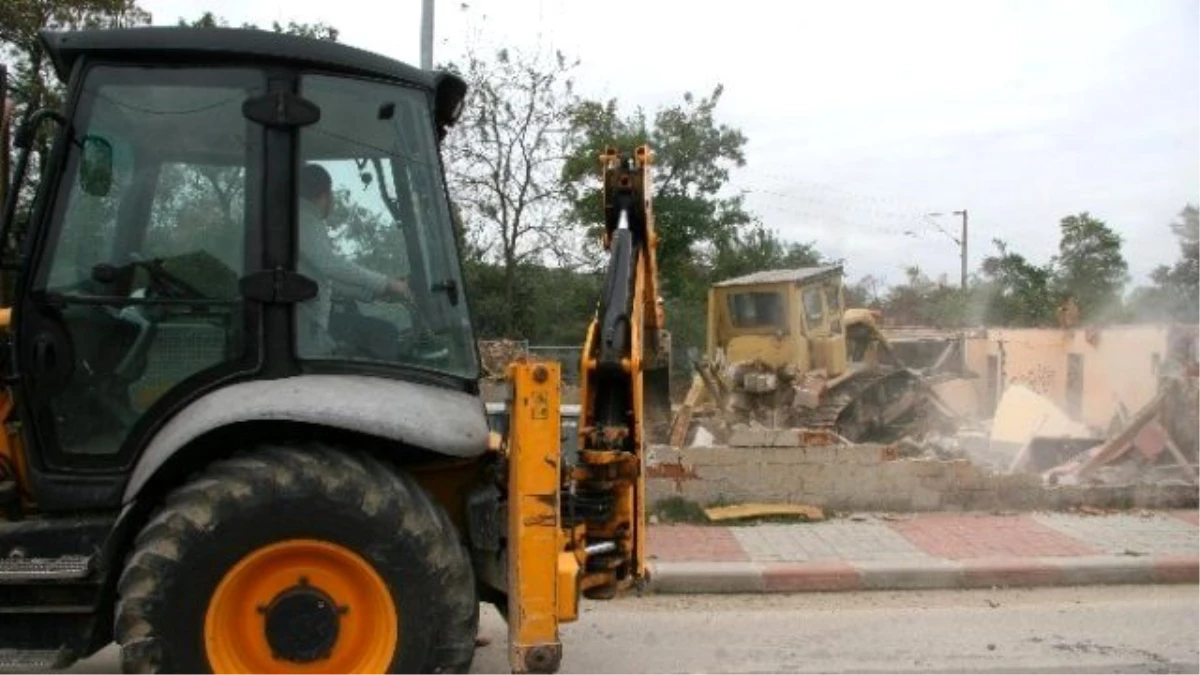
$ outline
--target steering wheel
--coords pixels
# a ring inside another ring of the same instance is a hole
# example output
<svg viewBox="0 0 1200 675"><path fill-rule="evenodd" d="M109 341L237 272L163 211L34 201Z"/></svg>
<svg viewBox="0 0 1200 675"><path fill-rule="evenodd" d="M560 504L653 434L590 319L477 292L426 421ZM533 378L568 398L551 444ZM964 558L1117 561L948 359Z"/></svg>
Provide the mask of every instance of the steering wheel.
<svg viewBox="0 0 1200 675"><path fill-rule="evenodd" d="M109 307L110 314L136 328L137 334L133 342L114 370L114 375L123 380L134 381L147 362L149 350L157 334L157 328L162 312L151 306L131 304L118 309ZM205 294L175 274L165 269L161 259L144 259L134 253L128 265L133 268L140 268L146 271L149 278L146 288L134 292L134 296L140 295L144 298L183 299L205 299Z"/></svg>
<svg viewBox="0 0 1200 675"><path fill-rule="evenodd" d="M414 299L410 297L392 298L391 303L401 306L405 309L410 319L409 327L397 330L397 357L412 359L419 362L431 363L443 360L449 357L449 348L429 323L428 318Z"/></svg>
<svg viewBox="0 0 1200 675"><path fill-rule="evenodd" d="M177 299L206 299L207 295L174 273L167 270L163 265L163 259L146 259L136 258L129 263L134 267L139 267L147 272L149 278L148 291L153 290L158 291L155 295L166 298Z"/></svg>

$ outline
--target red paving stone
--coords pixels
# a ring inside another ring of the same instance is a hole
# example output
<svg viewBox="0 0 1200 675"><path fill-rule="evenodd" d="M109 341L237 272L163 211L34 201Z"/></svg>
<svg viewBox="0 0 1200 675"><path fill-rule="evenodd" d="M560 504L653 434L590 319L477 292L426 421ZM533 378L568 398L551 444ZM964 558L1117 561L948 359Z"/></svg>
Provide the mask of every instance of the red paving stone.
<svg viewBox="0 0 1200 675"><path fill-rule="evenodd" d="M925 514L909 520L890 523L891 527L919 548L934 556L957 560L985 558L1007 558L1094 555L1101 552L1037 522L1028 516L983 516L940 514Z"/></svg>
<svg viewBox="0 0 1200 675"><path fill-rule="evenodd" d="M839 591L860 590L863 586L860 574L854 566L846 562L836 561L834 562L800 563L774 563L765 565L763 569L763 578L765 590L769 592Z"/></svg>
<svg viewBox="0 0 1200 675"><path fill-rule="evenodd" d="M1195 583L1200 582L1200 562L1196 557L1180 556L1162 556L1154 561L1154 576L1156 581L1160 583Z"/></svg>
<svg viewBox="0 0 1200 675"><path fill-rule="evenodd" d="M699 562L737 562L748 561L749 557L733 534L726 528L683 525L661 525L647 528L647 545L649 554L658 560L666 562L692 561Z"/></svg>
<svg viewBox="0 0 1200 675"><path fill-rule="evenodd" d="M1170 514L1188 523L1200 527L1200 511L1196 510L1173 510Z"/></svg>

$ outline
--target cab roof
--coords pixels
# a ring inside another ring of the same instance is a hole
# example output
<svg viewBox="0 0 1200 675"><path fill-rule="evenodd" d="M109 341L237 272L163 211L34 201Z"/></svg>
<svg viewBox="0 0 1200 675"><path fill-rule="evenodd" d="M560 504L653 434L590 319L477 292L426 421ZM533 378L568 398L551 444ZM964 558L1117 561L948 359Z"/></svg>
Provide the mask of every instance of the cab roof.
<svg viewBox="0 0 1200 675"><path fill-rule="evenodd" d="M788 269L765 270L715 283L713 287L727 287L766 284L793 283L798 284L813 281L827 277L835 276L840 277L842 273L842 265L828 265L822 266Z"/></svg>
<svg viewBox="0 0 1200 675"><path fill-rule="evenodd" d="M255 29L235 28L203 28L160 26L70 31L42 31L40 36L60 78L66 80L77 60L84 55L117 59L152 60L157 63L168 63L173 61L270 60L361 75L401 80L433 88L446 73L425 71L377 54L334 42Z"/></svg>

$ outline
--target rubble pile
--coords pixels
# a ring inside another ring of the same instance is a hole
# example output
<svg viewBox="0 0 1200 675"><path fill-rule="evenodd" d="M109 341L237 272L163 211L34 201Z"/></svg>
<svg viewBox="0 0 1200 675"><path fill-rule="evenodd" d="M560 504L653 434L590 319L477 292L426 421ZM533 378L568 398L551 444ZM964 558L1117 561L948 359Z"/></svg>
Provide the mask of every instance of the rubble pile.
<svg viewBox="0 0 1200 675"><path fill-rule="evenodd" d="M498 340L484 341L480 340L478 345L484 378L490 380L502 380L506 377L508 365L518 358L528 354L526 341L504 340Z"/></svg>
<svg viewBox="0 0 1200 675"><path fill-rule="evenodd" d="M1197 432L1200 422L1197 405L1197 379L1175 371L1162 378L1158 395L1138 412L1122 422L1107 439L1043 473L1044 480L1051 485L1198 484L1198 455Z"/></svg>
<svg viewBox="0 0 1200 675"><path fill-rule="evenodd" d="M1122 406L1105 429L1090 428L1072 420L1053 403L1029 390L1018 386L1009 387L992 423L990 448L1002 454L1017 448L1007 473L1036 473L1049 486L1088 485L1116 486L1139 485L1195 485L1199 483L1197 471L1200 428L1200 397L1197 390L1197 371L1193 342L1186 342L1162 363L1158 371L1157 392L1151 400L1131 414Z"/></svg>
<svg viewBox="0 0 1200 675"><path fill-rule="evenodd" d="M979 382L952 372L938 372L954 351L945 347L939 353L927 345L924 361L933 364L921 370L921 385L937 415L907 426L898 439L881 440L884 460L899 459L970 463L973 472L1003 480L1007 476L1045 486L1152 487L1195 487L1200 485L1200 398L1197 347L1200 337L1197 327L1175 325L1166 334L1166 345L1147 347L1144 355L1153 362L1152 380L1138 374L1137 387L1123 389L1120 377L1111 377L1106 388L1086 390L1057 387L1023 377L1003 377L1002 399L989 401ZM675 428L671 447L772 448L855 445L832 430L797 424L795 420L765 419L734 420L724 415L721 404L704 409L685 400L693 428ZM773 388L776 383L763 374L748 371L740 374L747 391ZM729 395L708 372L699 373L714 401L725 402ZM1107 422L1096 412L1102 396L1112 396L1117 411ZM1100 367L1104 374L1122 369L1121 363ZM1083 414L1085 400L1092 412ZM815 371L808 376L819 379L821 373ZM830 437L813 437L818 431Z"/></svg>
<svg viewBox="0 0 1200 675"><path fill-rule="evenodd" d="M978 455L980 447L985 446L987 442L986 431L972 427L952 434L942 433L931 433L919 438L908 436L896 443L900 458L948 460L969 460Z"/></svg>

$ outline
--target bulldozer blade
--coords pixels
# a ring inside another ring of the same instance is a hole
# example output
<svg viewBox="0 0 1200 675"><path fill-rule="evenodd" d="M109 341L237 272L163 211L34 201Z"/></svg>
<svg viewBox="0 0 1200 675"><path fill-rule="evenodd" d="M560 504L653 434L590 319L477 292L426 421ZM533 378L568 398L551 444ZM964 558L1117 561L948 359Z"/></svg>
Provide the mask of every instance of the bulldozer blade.
<svg viewBox="0 0 1200 675"><path fill-rule="evenodd" d="M656 443L664 442L669 433L672 420L672 414L670 384L670 370L667 366L643 370L643 397L646 426L645 430L647 441Z"/></svg>

